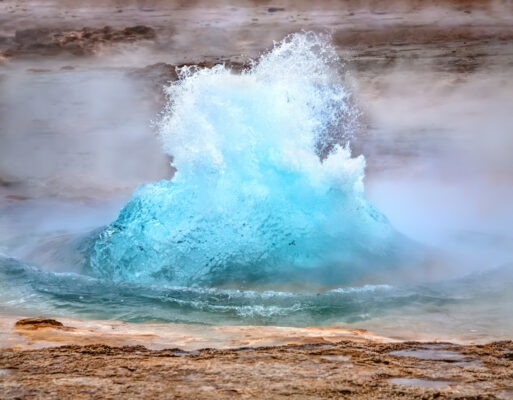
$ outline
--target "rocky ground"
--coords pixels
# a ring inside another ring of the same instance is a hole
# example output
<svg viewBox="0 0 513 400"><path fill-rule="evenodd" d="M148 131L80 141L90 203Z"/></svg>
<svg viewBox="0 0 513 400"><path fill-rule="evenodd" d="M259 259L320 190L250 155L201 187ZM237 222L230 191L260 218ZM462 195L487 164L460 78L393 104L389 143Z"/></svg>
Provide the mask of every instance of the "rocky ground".
<svg viewBox="0 0 513 400"><path fill-rule="evenodd" d="M152 57L145 57L141 62L165 58L171 66L194 63L209 65L221 62L241 63L269 48L274 40L281 40L286 34L306 30L328 32L352 71L384 69L405 62L409 65L431 67L446 71L471 72L482 66L512 67L513 7L509 2L485 0L419 1L324 1L314 5L307 2L282 1L281 7L274 7L267 1L210 2L192 1L130 1L84 2L79 6L63 0L40 2L13 0L2 0L0 16L0 55L4 61L27 58L42 57L103 55L117 45L133 44L151 51Z"/></svg>
<svg viewBox="0 0 513 400"><path fill-rule="evenodd" d="M458 345L446 342L404 342L373 336L368 332L316 328L304 329L265 327L234 327L224 341L210 337L210 344L217 347L184 351L172 346L181 335L176 326L168 325L167 338L170 347L152 351L143 345L121 346L115 343L142 341L155 347L154 335L137 334L125 325L123 332L103 333L66 326L62 322L48 319L20 319L13 327L15 333L31 340L22 347L18 345L0 349L0 399L36 398L74 399L127 398L247 398L266 399L289 398L306 399L329 398L378 399L513 399L513 341L504 341L478 345ZM44 341L57 342L94 343L94 336L97 343L110 343L37 348ZM190 349L207 342L190 343L191 338L182 344ZM284 345L264 346L268 343L289 343ZM202 329L205 337L211 328ZM255 347L240 347L245 342ZM157 345L163 348L165 341ZM36 349L29 350L31 343Z"/></svg>
<svg viewBox="0 0 513 400"><path fill-rule="evenodd" d="M318 344L223 350L206 349L194 352L184 352L178 349L151 351L142 346L128 347L112 347L104 345L68 346L26 351L0 349L0 399L36 398L75 399L126 398L194 398L211 399L234 398L277 399L285 398L306 399L331 398L379 399L511 399L513 395L513 343L509 341L476 346L457 346L447 343L404 343L386 344L370 341L356 341L346 340L331 344Z"/></svg>

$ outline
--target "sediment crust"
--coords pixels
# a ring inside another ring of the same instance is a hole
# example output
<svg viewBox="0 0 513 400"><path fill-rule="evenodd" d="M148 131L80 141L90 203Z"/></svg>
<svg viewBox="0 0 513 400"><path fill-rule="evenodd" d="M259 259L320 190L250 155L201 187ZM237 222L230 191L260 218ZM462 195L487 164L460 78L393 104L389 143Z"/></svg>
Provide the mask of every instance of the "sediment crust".
<svg viewBox="0 0 513 400"><path fill-rule="evenodd" d="M509 399L513 393L513 341L503 341L477 345L462 345L445 342L404 342L378 336L364 330L347 330L330 328L238 327L209 327L166 324L132 324L113 322L108 333L109 323L63 319L59 321L48 318L27 318L10 325L10 332L4 331L8 321L12 324L14 317L3 317L2 347L0 351L0 398L77 398L81 399L110 398L184 398L221 399L225 398L266 399L292 398L298 399L335 398L373 399ZM17 344L9 343L8 334L21 337ZM45 347L56 343L68 343L60 347ZM137 342L160 349L153 350Z"/></svg>
<svg viewBox="0 0 513 400"><path fill-rule="evenodd" d="M194 398L211 399L234 398L277 399L283 398L306 399L330 398L379 399L407 398L412 399L508 399L513 393L513 342L498 342L477 346L457 346L446 343L427 344L415 343L381 343L369 340L363 341L345 340L332 344L296 345L228 350L207 349L190 353L175 349L152 351L143 346L113 347L104 345L66 346L27 351L8 349L0 350L0 386L3 399L22 398ZM402 355L409 351L443 352L450 355L437 359L424 359Z"/></svg>
<svg viewBox="0 0 513 400"><path fill-rule="evenodd" d="M114 29L109 26L97 29L85 27L78 30L64 31L60 29L40 28L32 28L16 30L13 38L8 38L4 41L7 45L3 53L7 57L14 57L26 54L38 54L41 56L46 56L57 55L63 53L67 53L78 56L90 55L103 45L124 42L134 42L140 40L151 40L155 38L155 33L154 29L142 25L123 28L125 29Z"/></svg>
<svg viewBox="0 0 513 400"><path fill-rule="evenodd" d="M86 320L63 318L56 319L42 317L34 318L25 318L14 316L0 316L0 348L9 348L17 350L28 350L51 347L58 345L103 345L119 347L128 346L142 346L154 350L169 348L179 348L186 351L196 351L204 348L233 349L248 346L255 347L289 345L303 345L322 342L328 344L347 339L358 341L371 340L379 342L399 342L399 340L377 335L364 329L355 329L351 327L308 327L258 326L231 326L227 325L213 326L158 322L130 323L120 321Z"/></svg>

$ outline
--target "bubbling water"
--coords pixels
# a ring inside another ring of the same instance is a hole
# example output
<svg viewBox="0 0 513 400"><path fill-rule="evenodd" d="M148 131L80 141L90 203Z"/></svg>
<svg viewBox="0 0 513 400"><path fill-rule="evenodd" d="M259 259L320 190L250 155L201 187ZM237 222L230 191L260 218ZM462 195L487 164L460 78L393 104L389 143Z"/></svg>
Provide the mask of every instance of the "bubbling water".
<svg viewBox="0 0 513 400"><path fill-rule="evenodd" d="M180 71L180 79L166 88L169 101L158 124L165 151L173 157L173 166L177 171L173 179L141 185L115 221L100 233L90 257L90 266L97 275L117 281L162 283L184 286L250 285L255 283L314 282L321 284L339 284L357 280L367 272L385 269L398 264L409 244L390 225L385 217L365 199L363 183L365 163L364 156L352 157L348 141L357 125L358 111L338 72L341 63L326 37L312 33L290 35L239 75L220 65L209 69L185 68Z"/></svg>

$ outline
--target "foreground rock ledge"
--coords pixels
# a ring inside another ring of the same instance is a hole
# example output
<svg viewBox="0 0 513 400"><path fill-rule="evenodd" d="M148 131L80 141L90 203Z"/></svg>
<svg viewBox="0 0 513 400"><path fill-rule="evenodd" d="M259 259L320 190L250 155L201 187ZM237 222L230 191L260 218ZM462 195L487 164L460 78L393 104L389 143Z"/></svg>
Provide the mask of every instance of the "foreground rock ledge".
<svg viewBox="0 0 513 400"><path fill-rule="evenodd" d="M41 328L49 327L58 329L64 327L62 323L54 319L44 318L27 318L19 320L15 323L15 328L20 329L26 329L33 330Z"/></svg>
<svg viewBox="0 0 513 400"><path fill-rule="evenodd" d="M117 398L194 398L211 399L238 398L273 399L288 398L307 399L330 398L379 399L510 399L513 394L513 341L505 341L482 345L431 344L411 342L395 343L345 340L334 344L316 344L223 350L205 349L200 351L184 352L177 349L149 350L143 346L110 347L105 345L67 346L25 351L9 349L0 350L0 397L4 399L25 398L72 398L76 399ZM422 354L421 359L410 355Z"/></svg>

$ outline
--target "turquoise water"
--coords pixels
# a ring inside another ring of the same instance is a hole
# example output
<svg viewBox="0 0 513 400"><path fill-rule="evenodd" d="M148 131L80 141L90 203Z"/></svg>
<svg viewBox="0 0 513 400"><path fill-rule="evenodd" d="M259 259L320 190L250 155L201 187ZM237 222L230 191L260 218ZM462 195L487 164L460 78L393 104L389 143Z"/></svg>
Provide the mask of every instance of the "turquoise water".
<svg viewBox="0 0 513 400"><path fill-rule="evenodd" d="M326 37L311 33L290 35L241 74L234 74L223 66L200 70L186 68L181 71L181 79L167 88L169 102L158 123L165 151L173 158L172 166L178 170L173 179L141 185L115 221L102 231L93 248L90 265L93 275L119 282L169 284L192 287L209 287L229 284L245 287L260 283L270 284L300 282L339 285L353 282L369 273L394 268L405 262L415 265L416 245L395 231L386 218L364 197L363 186L365 160L363 156L351 157L350 140L357 126L358 111L337 70L341 63Z"/></svg>
<svg viewBox="0 0 513 400"><path fill-rule="evenodd" d="M48 272L22 263L14 259L0 258L0 299L4 312L98 319L114 319L134 322L151 321L164 321L182 323L217 324L254 324L296 326L325 325L339 322L352 323L359 327L364 326L369 321L379 320L372 328L380 332L380 319L393 318L397 332L389 331L390 321L385 321L388 326L386 333L398 335L415 327L419 319L434 332L438 333L442 330L455 334L476 334L507 337L513 333L513 327L510 315L511 294L510 289L513 284L513 264L486 273L474 274L464 278L413 285L367 285L309 292L275 291L257 291L232 289L179 287L154 284L117 283L80 274Z"/></svg>
<svg viewBox="0 0 513 400"><path fill-rule="evenodd" d="M342 64L325 36L298 33L279 43L239 76L223 66L202 70L187 67L181 71L181 80L166 88L170 101L155 122L164 148L177 172L172 179L140 184L115 218L108 209L118 208L107 201L87 206L64 201L45 206L40 198L1 206L0 221L1 252L0 261L0 308L6 313L133 321L161 321L202 324L263 324L300 326L350 323L389 334L424 321L423 329L512 337L513 323L510 314L513 267L506 264L482 273L461 272L452 280L444 272L445 264L458 262L401 234L366 197L364 191L365 157L352 155L351 144L359 129L360 112L343 76ZM433 269L443 271L434 278Z"/></svg>

